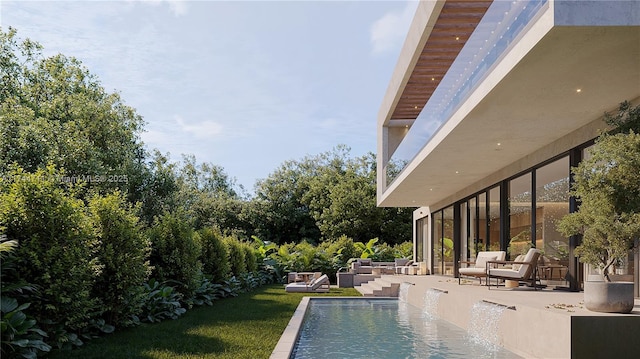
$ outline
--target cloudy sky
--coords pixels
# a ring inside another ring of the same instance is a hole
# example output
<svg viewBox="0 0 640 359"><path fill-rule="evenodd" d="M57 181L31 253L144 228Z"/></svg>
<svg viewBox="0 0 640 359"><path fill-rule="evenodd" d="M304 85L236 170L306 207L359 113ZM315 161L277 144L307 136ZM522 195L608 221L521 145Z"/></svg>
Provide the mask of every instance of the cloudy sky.
<svg viewBox="0 0 640 359"><path fill-rule="evenodd" d="M209 162L222 167L250 192L258 179L265 178L286 160L296 160L330 150L340 143L351 147L353 157L376 151L376 117L417 4L413 1L203 1L14 1L0 0L0 25L5 32L10 27L17 29L19 38L29 38L43 44L45 55L61 54L78 58L99 79L107 91L120 93L126 104L134 107L147 123L142 138L148 148L170 154L172 160L181 160L181 154L193 154L199 162Z"/></svg>

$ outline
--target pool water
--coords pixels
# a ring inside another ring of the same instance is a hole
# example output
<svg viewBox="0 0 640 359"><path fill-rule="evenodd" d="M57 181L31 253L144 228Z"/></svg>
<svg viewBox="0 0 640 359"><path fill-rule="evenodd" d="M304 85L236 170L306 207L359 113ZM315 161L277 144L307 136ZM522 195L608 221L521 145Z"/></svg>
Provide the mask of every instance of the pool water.
<svg viewBox="0 0 640 359"><path fill-rule="evenodd" d="M392 299L335 299L324 298L311 300L305 315L295 349L291 357L298 359L324 359L337 358L341 359L360 358L390 359L409 358L521 358L515 354L493 344L479 342L470 336L462 329L441 319L435 318L423 312L418 308L407 303Z"/></svg>

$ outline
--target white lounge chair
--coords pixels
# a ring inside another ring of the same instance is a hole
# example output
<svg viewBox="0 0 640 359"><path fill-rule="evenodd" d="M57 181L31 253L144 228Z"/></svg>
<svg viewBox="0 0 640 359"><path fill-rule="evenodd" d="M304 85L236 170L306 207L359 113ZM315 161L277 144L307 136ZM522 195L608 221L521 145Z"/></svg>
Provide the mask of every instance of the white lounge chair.
<svg viewBox="0 0 640 359"><path fill-rule="evenodd" d="M531 282L529 283L537 290L536 282L538 279L538 272L537 267L541 252L535 248L530 248L522 261L488 261L487 278L487 285L489 285L489 280L492 278L507 280ZM506 265L511 264L512 268L491 268L491 264L501 264ZM498 286L498 280L496 284Z"/></svg>
<svg viewBox="0 0 640 359"><path fill-rule="evenodd" d="M328 276L324 274L319 277L315 278L308 282L296 282L288 284L285 288L285 292L328 292L330 289L330 284Z"/></svg>
<svg viewBox="0 0 640 359"><path fill-rule="evenodd" d="M459 269L459 284L461 284L461 278L464 276L471 277L475 277L479 279L480 283L482 278L486 277L487 273L487 261L504 261L506 257L506 251L482 251L477 254L475 261L460 261L461 265ZM463 263L469 265L468 267L462 267Z"/></svg>

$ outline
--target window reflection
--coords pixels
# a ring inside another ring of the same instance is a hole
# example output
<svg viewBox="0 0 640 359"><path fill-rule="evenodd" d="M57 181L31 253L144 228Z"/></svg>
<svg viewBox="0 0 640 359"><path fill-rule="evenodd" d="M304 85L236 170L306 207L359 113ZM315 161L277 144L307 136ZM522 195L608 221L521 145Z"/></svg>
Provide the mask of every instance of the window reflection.
<svg viewBox="0 0 640 359"><path fill-rule="evenodd" d="M565 157L540 168L536 172L536 220L537 224L536 233L536 247L543 251L541 274L541 278L548 281L548 285L557 281L564 281L568 269L569 259L569 240L558 232L556 225L560 219L569 213L569 158Z"/></svg>
<svg viewBox="0 0 640 359"><path fill-rule="evenodd" d="M532 215L531 172L519 177L509 182L509 226L510 230L509 237L509 244L508 248L510 257L513 258L521 254L525 254L532 245Z"/></svg>

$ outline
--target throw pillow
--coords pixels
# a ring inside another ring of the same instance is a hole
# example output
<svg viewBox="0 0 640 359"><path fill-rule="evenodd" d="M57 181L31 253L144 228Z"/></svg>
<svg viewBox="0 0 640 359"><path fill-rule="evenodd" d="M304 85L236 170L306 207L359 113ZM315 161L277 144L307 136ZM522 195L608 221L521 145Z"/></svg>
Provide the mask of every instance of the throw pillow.
<svg viewBox="0 0 640 359"><path fill-rule="evenodd" d="M485 256L479 255L476 259L475 267L478 268L486 268L486 262L491 261L495 261L497 258L497 256Z"/></svg>

